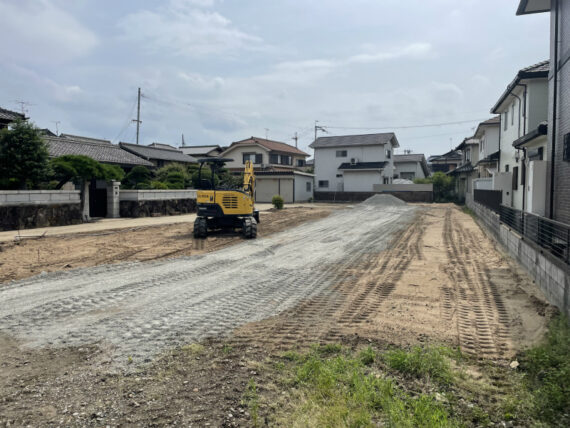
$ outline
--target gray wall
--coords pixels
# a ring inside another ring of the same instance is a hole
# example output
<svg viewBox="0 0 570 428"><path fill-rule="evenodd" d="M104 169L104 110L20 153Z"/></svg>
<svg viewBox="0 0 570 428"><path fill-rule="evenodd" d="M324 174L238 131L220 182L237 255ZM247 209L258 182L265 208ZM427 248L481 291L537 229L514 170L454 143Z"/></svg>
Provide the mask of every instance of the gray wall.
<svg viewBox="0 0 570 428"><path fill-rule="evenodd" d="M474 211L489 236L501 244L504 250L526 270L546 296L550 303L558 307L561 311L570 316L570 267L563 262L532 243L524 240L517 234L500 222L498 214L473 201L471 197L466 197L466 205Z"/></svg>

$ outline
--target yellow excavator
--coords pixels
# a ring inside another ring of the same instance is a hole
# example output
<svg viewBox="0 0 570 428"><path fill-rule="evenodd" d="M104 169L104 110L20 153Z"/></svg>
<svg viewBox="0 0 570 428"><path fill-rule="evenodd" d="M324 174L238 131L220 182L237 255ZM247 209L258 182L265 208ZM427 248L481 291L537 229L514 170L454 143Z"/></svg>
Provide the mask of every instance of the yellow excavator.
<svg viewBox="0 0 570 428"><path fill-rule="evenodd" d="M234 159L222 158L199 159L197 202L197 217L194 223L193 234L195 238L206 238L209 230L230 229L240 229L245 239L254 239L257 235L257 225L259 221L259 213L254 206L255 176L252 162L248 160L245 165L243 182L243 186L238 189L231 189L216 185L216 173L227 163ZM209 179L202 179L202 173L204 165L208 165L211 173Z"/></svg>

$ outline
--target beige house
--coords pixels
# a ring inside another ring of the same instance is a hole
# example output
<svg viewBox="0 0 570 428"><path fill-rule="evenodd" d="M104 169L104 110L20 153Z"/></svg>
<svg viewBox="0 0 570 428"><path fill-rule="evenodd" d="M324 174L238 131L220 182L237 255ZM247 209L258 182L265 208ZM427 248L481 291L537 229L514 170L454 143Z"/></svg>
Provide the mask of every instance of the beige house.
<svg viewBox="0 0 570 428"><path fill-rule="evenodd" d="M255 171L290 171L304 167L306 163L306 159L310 155L295 147L285 143L254 137L232 143L228 148L218 156L234 160L226 163L226 167L233 172L241 172L247 160L253 161Z"/></svg>

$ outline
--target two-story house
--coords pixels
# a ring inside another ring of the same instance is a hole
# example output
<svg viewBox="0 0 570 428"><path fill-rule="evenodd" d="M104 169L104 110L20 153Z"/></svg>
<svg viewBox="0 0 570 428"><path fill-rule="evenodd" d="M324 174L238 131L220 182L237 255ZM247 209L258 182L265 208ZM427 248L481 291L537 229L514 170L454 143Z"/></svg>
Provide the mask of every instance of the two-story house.
<svg viewBox="0 0 570 428"><path fill-rule="evenodd" d="M468 194L473 195L473 180L479 177L478 171L474 166L479 162L479 145L480 141L477 138L472 137L468 138L465 138L461 144L456 147L456 151L462 153L462 162L458 167L448 173L456 178L456 193L461 199L465 199L467 193Z"/></svg>
<svg viewBox="0 0 570 428"><path fill-rule="evenodd" d="M224 151L219 156L223 158L229 158L233 161L226 163L226 167L233 172L242 172L246 161L249 160L253 163L256 171L288 171L303 167L309 154L295 147L285 143L259 138L254 136L240 141L234 142Z"/></svg>
<svg viewBox="0 0 570 428"><path fill-rule="evenodd" d="M394 155L395 178L398 178L408 180L413 180L417 178L426 178L431 174L424 154L415 154L407 153L405 154Z"/></svg>
<svg viewBox="0 0 570 428"><path fill-rule="evenodd" d="M550 12L550 55L548 103L548 119L547 154L544 160L547 161L546 211L545 215L560 222L570 224L570 24L570 2L561 0L521 0L516 15L522 15L545 12ZM537 130L536 126L528 128Z"/></svg>
<svg viewBox="0 0 570 428"><path fill-rule="evenodd" d="M479 161L475 164L474 164L478 171L478 176L483 179L490 179L494 173L498 170L499 148L500 129L501 119L499 115L494 117L478 124L478 126L473 137L479 141ZM491 187L488 188L490 191Z"/></svg>
<svg viewBox="0 0 570 428"><path fill-rule="evenodd" d="M428 164L432 173L438 172L442 172L446 173L456 168L461 164L462 160L462 153L457 150L453 150L441 155L433 155L428 158Z"/></svg>
<svg viewBox="0 0 570 428"><path fill-rule="evenodd" d="M522 137L538 127L541 123L547 120L548 110L548 85L549 61L542 62L520 70L490 111L501 116L499 158L498 171L495 175L493 185L495 190L501 190L503 194L503 204L522 210L525 190L525 164L522 159L524 155L522 147L512 145Z"/></svg>
<svg viewBox="0 0 570 428"><path fill-rule="evenodd" d="M376 134L319 137L309 146L314 149L316 191L331 192L372 192L374 184L388 184L392 183L394 172L393 151L400 145L394 133L380 133Z"/></svg>

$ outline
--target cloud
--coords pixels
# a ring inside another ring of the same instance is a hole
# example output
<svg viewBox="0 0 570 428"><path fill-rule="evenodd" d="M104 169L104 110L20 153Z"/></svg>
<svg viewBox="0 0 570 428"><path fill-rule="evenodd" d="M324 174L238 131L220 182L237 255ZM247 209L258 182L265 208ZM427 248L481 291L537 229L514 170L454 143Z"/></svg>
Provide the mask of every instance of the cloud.
<svg viewBox="0 0 570 428"><path fill-rule="evenodd" d="M211 6L214 2L206 0L171 0L167 7L161 7L154 11L144 10L129 14L119 22L125 39L143 46L152 53L160 53L169 52L176 55L189 56L195 56L231 52L238 50L259 48L262 42L260 38L248 34L234 27L229 19L214 11L204 10L203 6Z"/></svg>
<svg viewBox="0 0 570 428"><path fill-rule="evenodd" d="M53 64L67 61L85 54L98 44L98 40L94 33L79 23L72 15L57 7L48 0L21 0L17 1L5 0L0 0L0 39L4 40L1 56L3 61L34 63L48 63Z"/></svg>
<svg viewBox="0 0 570 428"><path fill-rule="evenodd" d="M423 59L428 57L433 54L432 44L427 43L413 43L399 50L380 52L360 54L352 56L347 59L347 63L371 63L404 58L415 59Z"/></svg>

